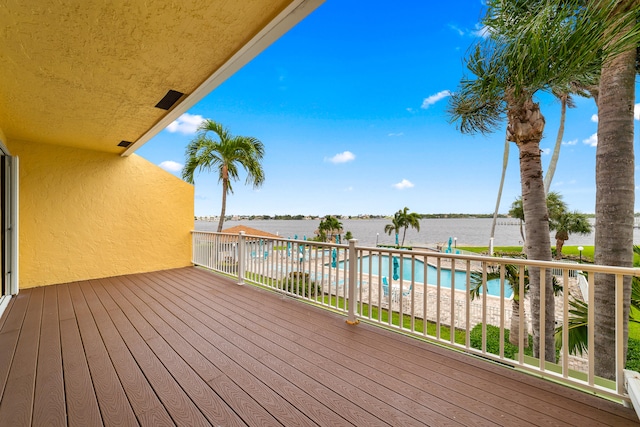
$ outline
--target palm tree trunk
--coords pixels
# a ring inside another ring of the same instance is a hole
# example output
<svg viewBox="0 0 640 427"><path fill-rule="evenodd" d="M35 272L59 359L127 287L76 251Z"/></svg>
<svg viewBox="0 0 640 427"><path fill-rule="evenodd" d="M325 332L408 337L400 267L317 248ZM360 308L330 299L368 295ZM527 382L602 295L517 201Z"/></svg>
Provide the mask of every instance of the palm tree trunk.
<svg viewBox="0 0 640 427"><path fill-rule="evenodd" d="M544 128L544 118L540 112L539 105L528 97L510 103L507 114L508 118L508 137L518 145L519 153L523 208L524 214L527 240L525 250L528 258L534 260L551 261L550 235L546 199L542 174L540 142ZM531 312L533 333L534 357L539 357L541 345L545 350L545 360L555 363L555 345L554 341L555 307L551 274L545 274L545 283L540 282L540 268L530 268L530 281ZM545 288L545 325L540 324L540 309L541 287ZM544 328L545 338L544 343L540 342L540 329Z"/></svg>
<svg viewBox="0 0 640 427"><path fill-rule="evenodd" d="M562 249L564 244L564 240L560 239L556 239L556 258L557 260L561 260L562 258Z"/></svg>
<svg viewBox="0 0 640 427"><path fill-rule="evenodd" d="M554 150L552 156L550 160L549 167L546 174L544 178L544 182L545 194L548 194L550 187L555 171L559 157L560 149L564 132L565 122L566 117L567 101L568 95L564 93L561 97L561 112L560 125L558 131L555 145Z"/></svg>
<svg viewBox="0 0 640 427"><path fill-rule="evenodd" d="M511 315L510 324L509 340L511 344L515 346L519 346L520 342L520 326L519 322L520 318L519 313L519 301L514 297L512 301L512 311ZM524 348L528 348L528 341L526 332L527 330L526 323L525 319L525 325L523 333L525 333ZM524 351L521 348L520 351Z"/></svg>
<svg viewBox="0 0 640 427"><path fill-rule="evenodd" d="M603 64L600 81L598 107L599 120L598 125L598 142L596 154L596 197L595 252L594 256L596 264L616 266L633 266L633 231L635 192L634 183L634 125L635 71L636 49L631 49ZM597 356L594 374L605 378L616 379L615 356L616 352L615 339L615 282L612 275L595 274L595 332L594 349ZM626 278L623 285L624 356L626 360L631 284L630 278ZM638 1L629 0L619 3L622 8L637 7Z"/></svg>
<svg viewBox="0 0 640 427"><path fill-rule="evenodd" d="M508 162L509 154L509 145L510 143L507 137L505 135L505 142L503 158L503 164L501 178L495 207L490 235L490 239L493 239L495 235L495 230L497 219L498 212L499 210L502 192L505 179Z"/></svg>
<svg viewBox="0 0 640 427"><path fill-rule="evenodd" d="M228 174L226 166L223 166L222 176L223 174L222 183L222 202L220 218L217 231L220 232L222 231L226 213L226 200L228 189Z"/></svg>

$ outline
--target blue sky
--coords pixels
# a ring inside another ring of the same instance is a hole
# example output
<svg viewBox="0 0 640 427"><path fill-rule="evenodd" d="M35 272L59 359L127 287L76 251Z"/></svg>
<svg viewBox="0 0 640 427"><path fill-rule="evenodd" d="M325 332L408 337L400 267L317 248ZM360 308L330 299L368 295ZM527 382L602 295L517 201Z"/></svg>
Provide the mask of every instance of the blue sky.
<svg viewBox="0 0 640 427"><path fill-rule="evenodd" d="M406 206L418 213L490 213L494 210L502 166L504 129L488 136L461 135L446 113L449 92L455 91L465 71L463 59L470 45L482 35L478 23L483 11L481 1L457 0L445 2L329 0L191 109L136 152L179 177L187 144L195 137L195 126L205 117L222 123L232 134L257 137L265 144L265 184L257 190L244 185L244 176L234 186L234 193L227 198L227 215L282 214L326 215L390 214ZM571 209L591 214L595 209L595 134L597 130L597 109L592 99L576 99L577 108L568 110L562 149L551 189L560 192ZM195 177L195 215L220 215L221 186L213 174L201 173ZM545 171L555 142L561 105L545 93L537 98L546 119L545 137L541 143ZM508 169L500 210L504 214L520 193L518 149L511 143ZM636 119L640 119L640 103L636 107ZM639 126L636 120L636 142Z"/></svg>

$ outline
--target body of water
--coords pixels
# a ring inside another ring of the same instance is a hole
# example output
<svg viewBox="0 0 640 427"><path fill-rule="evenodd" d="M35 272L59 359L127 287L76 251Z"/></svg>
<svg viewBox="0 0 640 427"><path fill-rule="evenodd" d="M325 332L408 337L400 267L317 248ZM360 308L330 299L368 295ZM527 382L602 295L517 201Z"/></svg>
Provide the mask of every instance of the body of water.
<svg viewBox="0 0 640 427"><path fill-rule="evenodd" d="M420 231L410 228L406 232L405 245L426 246L447 245L449 238L461 246L489 246L489 240L492 222L492 218L466 218L462 219L420 219ZM239 221L225 221L224 228L228 228L238 225L243 225L286 237L293 238L296 234L301 240L304 236L313 237L320 221L316 220L243 220ZM376 241L380 244L391 245L395 244L395 236L389 236L384 231L385 225L391 224L391 219L342 219L344 232L351 231L354 238L358 240L360 246L375 246ZM494 246L515 246L523 244L517 220L509 219L499 219L495 231ZM572 246L582 245L589 246L594 244L594 233L585 236L571 235L569 240L564 244ZM199 231L216 231L218 222L196 221L195 229ZM634 242L640 242L640 229L634 229ZM553 231L551 237L551 244L555 246L555 241ZM402 232L399 237L402 242Z"/></svg>

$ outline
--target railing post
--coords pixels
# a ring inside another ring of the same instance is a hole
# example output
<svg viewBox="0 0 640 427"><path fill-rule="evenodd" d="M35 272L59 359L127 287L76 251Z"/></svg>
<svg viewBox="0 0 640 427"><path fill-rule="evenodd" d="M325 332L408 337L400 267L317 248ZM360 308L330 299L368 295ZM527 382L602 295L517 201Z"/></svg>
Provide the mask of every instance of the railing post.
<svg viewBox="0 0 640 427"><path fill-rule="evenodd" d="M238 285L244 285L244 281L245 265L244 267L245 259L244 261L245 255L245 236L244 238L245 232L240 230L239 234L238 247Z"/></svg>
<svg viewBox="0 0 640 427"><path fill-rule="evenodd" d="M348 317L346 322L351 325L359 324L359 320L356 317L356 305L357 307L356 296L357 260L357 254L356 249L357 239L349 239L348 258Z"/></svg>

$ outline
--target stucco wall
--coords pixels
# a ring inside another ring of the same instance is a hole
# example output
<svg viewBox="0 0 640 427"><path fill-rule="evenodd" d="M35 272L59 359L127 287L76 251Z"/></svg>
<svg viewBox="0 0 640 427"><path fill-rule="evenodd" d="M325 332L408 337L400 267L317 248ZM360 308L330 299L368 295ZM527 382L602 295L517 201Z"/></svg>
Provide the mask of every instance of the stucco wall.
<svg viewBox="0 0 640 427"><path fill-rule="evenodd" d="M172 268L191 265L191 242L190 231L194 227L193 187L137 155L126 157L86 150L26 142L9 141L8 147L12 154L20 158L19 249L20 284L21 288Z"/></svg>

